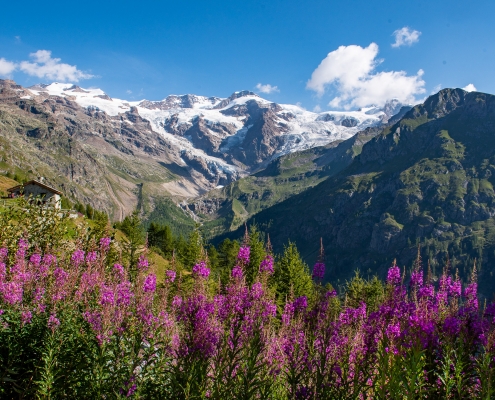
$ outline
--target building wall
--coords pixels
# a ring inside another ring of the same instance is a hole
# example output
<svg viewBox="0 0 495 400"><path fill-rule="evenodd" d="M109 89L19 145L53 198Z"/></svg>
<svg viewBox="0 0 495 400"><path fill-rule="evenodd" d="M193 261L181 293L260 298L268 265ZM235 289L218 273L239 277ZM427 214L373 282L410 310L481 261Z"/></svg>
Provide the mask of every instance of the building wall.
<svg viewBox="0 0 495 400"><path fill-rule="evenodd" d="M24 185L24 196L28 197L32 196L33 197L43 197L43 199L46 203L50 203L54 205L56 209L61 209L61 196L50 191L40 186L34 184Z"/></svg>

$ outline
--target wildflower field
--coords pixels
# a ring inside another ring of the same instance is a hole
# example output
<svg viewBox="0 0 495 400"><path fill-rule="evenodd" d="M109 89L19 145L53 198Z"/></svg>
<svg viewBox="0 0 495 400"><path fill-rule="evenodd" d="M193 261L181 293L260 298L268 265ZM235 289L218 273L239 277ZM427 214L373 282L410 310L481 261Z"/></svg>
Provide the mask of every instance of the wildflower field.
<svg viewBox="0 0 495 400"><path fill-rule="evenodd" d="M3 237L11 230L19 234L0 248L0 398L95 399L141 398L146 399L489 399L495 398L495 305L478 303L475 269L470 282L464 284L448 266L436 282L424 271L419 258L407 276L395 265L391 266L385 283L364 283L365 291L357 292L352 284L341 294L321 282L326 267L322 259L312 269L313 283L302 296L292 286L283 300L276 296L276 261L269 248L249 283L246 274L252 252L246 242L241 246L228 278L221 283L212 277L207 256L182 270L172 261L160 281L146 258L146 250L125 263L118 250L122 245L108 237L88 236L83 240L44 243L39 239L56 231L56 224L46 233L19 229L19 224L4 226Z"/></svg>

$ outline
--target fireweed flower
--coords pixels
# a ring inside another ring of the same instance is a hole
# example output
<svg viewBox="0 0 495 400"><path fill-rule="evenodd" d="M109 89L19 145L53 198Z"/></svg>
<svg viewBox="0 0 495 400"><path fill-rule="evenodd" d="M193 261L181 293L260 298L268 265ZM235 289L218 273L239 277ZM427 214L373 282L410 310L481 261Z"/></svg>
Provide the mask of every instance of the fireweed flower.
<svg viewBox="0 0 495 400"><path fill-rule="evenodd" d="M208 278L209 274L210 274L210 270L206 265L205 261L201 261L200 263L196 264L193 268L193 274L201 278Z"/></svg>
<svg viewBox="0 0 495 400"><path fill-rule="evenodd" d="M52 313L49 318L48 321L48 328L52 330L53 331L60 325L60 321L56 316L56 314Z"/></svg>
<svg viewBox="0 0 495 400"><path fill-rule="evenodd" d="M323 263L319 262L314 265L313 270L312 277L315 279L319 280L323 279L323 278L325 274L325 264Z"/></svg>
<svg viewBox="0 0 495 400"><path fill-rule="evenodd" d="M457 298L461 296L461 292L462 286L460 280L456 279L455 281L452 281L451 286L450 284L449 291L450 295Z"/></svg>
<svg viewBox="0 0 495 400"><path fill-rule="evenodd" d="M391 340L395 339L399 337L401 333L400 324L397 322L393 324L389 324L387 328L386 329L386 336Z"/></svg>
<svg viewBox="0 0 495 400"><path fill-rule="evenodd" d="M28 249L29 245L27 241L25 239L21 238L20 238L18 242L18 249L16 255L17 258L20 259L24 259L26 254L26 250Z"/></svg>
<svg viewBox="0 0 495 400"><path fill-rule="evenodd" d="M238 260L245 265L249 263L250 257L250 247L246 246L247 247L240 247L239 250L237 257Z"/></svg>
<svg viewBox="0 0 495 400"><path fill-rule="evenodd" d="M262 284L259 282L257 282L253 284L251 288L251 296L253 300L255 300L260 299L263 295L264 291L263 290Z"/></svg>
<svg viewBox="0 0 495 400"><path fill-rule="evenodd" d="M266 255L262 262L260 264L260 272L263 273L265 272L271 275L272 274L274 273L274 266L273 268L274 261L272 256L268 254L269 255Z"/></svg>
<svg viewBox="0 0 495 400"><path fill-rule="evenodd" d="M174 308L178 308L181 307L182 303L182 298L179 296L174 296L173 300L172 301L172 305Z"/></svg>
<svg viewBox="0 0 495 400"><path fill-rule="evenodd" d="M417 271L413 271L411 275L410 285L413 286L423 287L423 272L419 270L415 270Z"/></svg>
<svg viewBox="0 0 495 400"><path fill-rule="evenodd" d="M37 254L32 254L29 260L29 261L33 266L38 267L39 267L41 260L41 255Z"/></svg>
<svg viewBox="0 0 495 400"><path fill-rule="evenodd" d="M6 264L2 262L0 262L0 293L1 291L1 287L2 281L3 283L6 278Z"/></svg>
<svg viewBox="0 0 495 400"><path fill-rule="evenodd" d="M146 278L144 283L143 286L143 291L146 292L154 292L156 289L156 275L152 274L149 274Z"/></svg>
<svg viewBox="0 0 495 400"><path fill-rule="evenodd" d="M23 311L21 314L21 324L24 325L31 323L32 319L32 313L29 311Z"/></svg>
<svg viewBox="0 0 495 400"><path fill-rule="evenodd" d="M165 273L166 277L166 281L170 283L173 283L175 281L176 277L176 271L172 270L167 270Z"/></svg>
<svg viewBox="0 0 495 400"><path fill-rule="evenodd" d="M23 293L24 293L22 284L14 281L12 281L3 285L3 296L5 302L12 305L17 303L21 303L23 299Z"/></svg>
<svg viewBox="0 0 495 400"><path fill-rule="evenodd" d="M117 299L117 303L118 305L129 306L134 295L132 291L132 287L130 282L129 281L125 281L117 285L116 291Z"/></svg>
<svg viewBox="0 0 495 400"><path fill-rule="evenodd" d="M4 261L6 258L8 254L8 249L6 248L0 248L0 261Z"/></svg>
<svg viewBox="0 0 495 400"><path fill-rule="evenodd" d="M401 281L401 279L400 270L398 266L394 264L388 271L387 278L387 283L391 284L392 285L398 285Z"/></svg>
<svg viewBox="0 0 495 400"><path fill-rule="evenodd" d="M468 309L472 309L477 310L478 308L477 287L477 283L473 282L474 283L470 283L465 289L464 292L464 296L466 299L466 308Z"/></svg>
<svg viewBox="0 0 495 400"><path fill-rule="evenodd" d="M78 267L83 264L84 260L85 252L82 250L79 249L75 250L71 257L72 264L76 267Z"/></svg>
<svg viewBox="0 0 495 400"><path fill-rule="evenodd" d="M137 268L140 270L147 270L149 266L149 263L147 259L142 254L139 258L137 265Z"/></svg>
<svg viewBox="0 0 495 400"><path fill-rule="evenodd" d="M89 265L91 265L95 263L97 259L97 253L95 252L88 252L86 256L86 263Z"/></svg>
<svg viewBox="0 0 495 400"><path fill-rule="evenodd" d="M50 269L52 265L55 265L56 261L56 257L53 255L49 254L45 254L42 259L37 272L36 273L36 277L39 278L43 278L47 276Z"/></svg>
<svg viewBox="0 0 495 400"><path fill-rule="evenodd" d="M111 241L111 238L109 237L103 237L105 238L101 238L99 243L100 245L101 250L105 252L109 250Z"/></svg>
<svg viewBox="0 0 495 400"><path fill-rule="evenodd" d="M101 289L101 293L100 304L103 305L114 305L114 303L115 299L113 290L110 287L103 285Z"/></svg>
<svg viewBox="0 0 495 400"><path fill-rule="evenodd" d="M232 277L235 279L239 279L243 277L243 273L242 268L238 265L236 265L232 270Z"/></svg>
<svg viewBox="0 0 495 400"><path fill-rule="evenodd" d="M115 272L119 278L123 278L125 274L123 266L119 264L114 264L113 268Z"/></svg>
<svg viewBox="0 0 495 400"><path fill-rule="evenodd" d="M298 311L302 311L306 309L308 305L306 296L302 296L297 298L296 298L293 303L294 309Z"/></svg>

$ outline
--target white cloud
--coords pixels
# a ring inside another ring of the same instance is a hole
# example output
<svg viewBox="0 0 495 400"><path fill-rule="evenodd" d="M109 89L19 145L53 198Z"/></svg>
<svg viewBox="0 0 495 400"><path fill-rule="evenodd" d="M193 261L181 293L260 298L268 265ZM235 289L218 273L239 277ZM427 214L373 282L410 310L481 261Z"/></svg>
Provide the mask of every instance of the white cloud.
<svg viewBox="0 0 495 400"><path fill-rule="evenodd" d="M78 66L61 63L61 58L51 58L51 51L45 50L39 50L36 52L29 55L35 62L23 61L20 64L20 70L29 75L57 81L68 81L77 82L82 79L88 79L94 76L77 69Z"/></svg>
<svg viewBox="0 0 495 400"><path fill-rule="evenodd" d="M262 93L269 94L275 92L279 92L279 90L277 86L273 86L269 84L266 84L264 85L260 83L259 82L256 86L257 89Z"/></svg>
<svg viewBox="0 0 495 400"><path fill-rule="evenodd" d="M132 91L130 90L126 90L127 95L128 94L132 94Z"/></svg>
<svg viewBox="0 0 495 400"><path fill-rule="evenodd" d="M13 72L16 70L17 66L16 64L3 58L0 58L0 76L8 76Z"/></svg>
<svg viewBox="0 0 495 400"><path fill-rule="evenodd" d="M321 109L320 105L316 105L313 109L313 112L318 113L322 112L321 111Z"/></svg>
<svg viewBox="0 0 495 400"><path fill-rule="evenodd" d="M420 32L416 30L412 30L408 27L404 27L393 32L394 37L395 35L395 42L391 46L397 48L405 45L410 46L415 43L419 41Z"/></svg>
<svg viewBox="0 0 495 400"><path fill-rule="evenodd" d="M474 84L471 83L466 86L462 88L464 90L468 92L477 91L477 89L474 85Z"/></svg>
<svg viewBox="0 0 495 400"><path fill-rule="evenodd" d="M373 43L364 48L357 45L341 46L336 50L329 53L315 70L307 84L307 88L315 91L319 97L323 95L328 85L334 85L338 93L336 97L331 100L329 106L347 109L354 107L365 107L373 104L380 106L390 99L395 98L404 103L414 103L416 95L426 92L424 88L425 83L422 78L423 70L419 70L416 75L408 76L405 71L375 72L376 66L382 62L377 57L379 49L377 44Z"/></svg>
<svg viewBox="0 0 495 400"><path fill-rule="evenodd" d="M437 93L442 89L442 85L441 84L437 84L439 85L436 85L433 89L430 94L432 95Z"/></svg>

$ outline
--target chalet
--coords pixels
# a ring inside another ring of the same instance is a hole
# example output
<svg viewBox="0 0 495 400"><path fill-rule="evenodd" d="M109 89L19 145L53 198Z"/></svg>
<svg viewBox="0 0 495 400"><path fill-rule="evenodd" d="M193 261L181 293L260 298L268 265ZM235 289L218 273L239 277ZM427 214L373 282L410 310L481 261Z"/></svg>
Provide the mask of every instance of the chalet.
<svg viewBox="0 0 495 400"><path fill-rule="evenodd" d="M53 205L57 209L61 209L61 198L62 192L59 191L47 185L41 180L32 180L23 184L7 189L8 194L9 192L9 197L13 198L22 196L36 198L40 199L42 204Z"/></svg>

